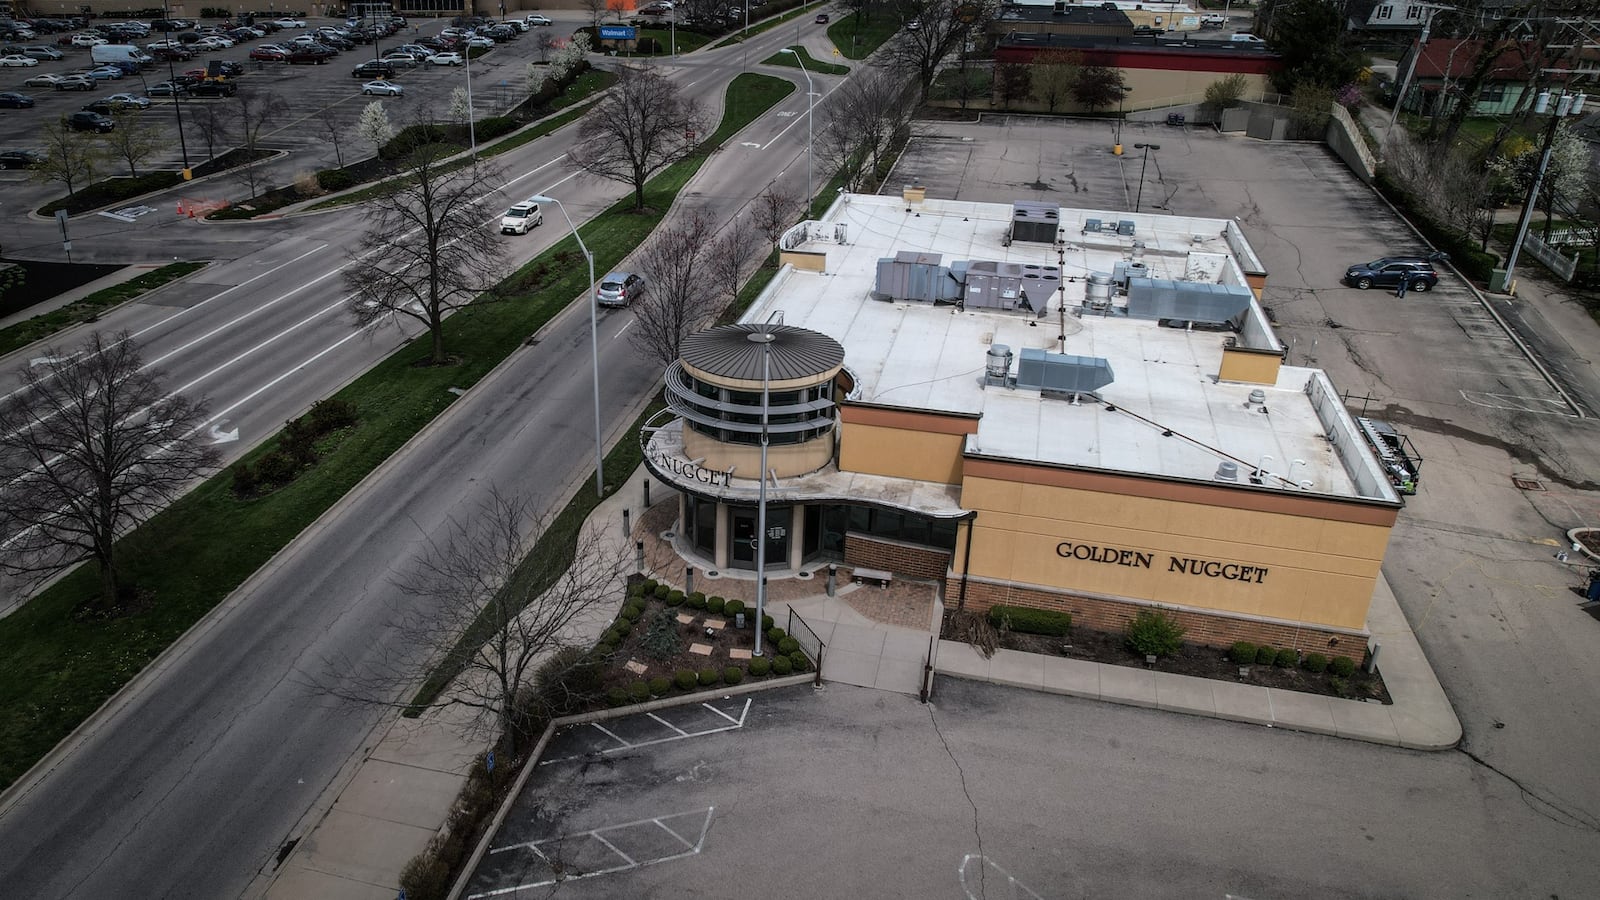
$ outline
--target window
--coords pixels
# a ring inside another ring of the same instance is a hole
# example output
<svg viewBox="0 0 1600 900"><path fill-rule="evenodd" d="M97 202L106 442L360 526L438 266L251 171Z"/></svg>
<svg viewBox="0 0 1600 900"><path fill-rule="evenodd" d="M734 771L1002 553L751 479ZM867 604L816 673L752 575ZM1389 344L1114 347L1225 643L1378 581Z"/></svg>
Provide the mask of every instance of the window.
<svg viewBox="0 0 1600 900"><path fill-rule="evenodd" d="M1409 5L1406 12L1406 21L1420 21L1423 16L1423 11L1421 6Z"/></svg>
<svg viewBox="0 0 1600 900"><path fill-rule="evenodd" d="M956 526L953 520L936 519L894 510L885 510L859 506L829 506L825 510L823 549L837 551L843 548L834 545L841 536L837 533L846 524L850 532L950 550L955 546Z"/></svg>
<svg viewBox="0 0 1600 900"><path fill-rule="evenodd" d="M1499 103L1504 101L1505 97L1505 84L1501 83L1483 85L1478 98L1480 102Z"/></svg>
<svg viewBox="0 0 1600 900"><path fill-rule="evenodd" d="M1388 20L1392 18L1393 14L1393 6L1389 4L1383 4L1378 7L1374 15L1374 20Z"/></svg>

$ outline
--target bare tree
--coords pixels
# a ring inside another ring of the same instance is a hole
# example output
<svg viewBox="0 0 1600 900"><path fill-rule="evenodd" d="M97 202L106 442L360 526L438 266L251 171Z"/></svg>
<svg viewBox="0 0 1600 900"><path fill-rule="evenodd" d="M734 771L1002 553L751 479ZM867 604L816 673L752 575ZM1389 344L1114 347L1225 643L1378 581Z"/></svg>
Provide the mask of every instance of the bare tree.
<svg viewBox="0 0 1600 900"><path fill-rule="evenodd" d="M539 31L536 36L535 46L539 54L540 63L547 63L550 52L556 48L557 40L551 30L545 29Z"/></svg>
<svg viewBox="0 0 1600 900"><path fill-rule="evenodd" d="M708 251L709 277L720 295L725 296L728 303L736 302L746 269L758 252L759 236L755 228L748 218L742 217L729 223L718 238L712 244Z"/></svg>
<svg viewBox="0 0 1600 900"><path fill-rule="evenodd" d="M260 139L263 133L287 108L287 104L277 93L265 91L241 91L236 94L237 106L237 122L242 147L247 151L248 158L241 171L253 199L257 196L258 190L264 179L264 175L257 166L256 158L260 150Z"/></svg>
<svg viewBox="0 0 1600 900"><path fill-rule="evenodd" d="M994 79L995 93L1003 108L1009 109L1012 103L1028 98L1032 91L1032 74L1029 66L1017 63L1002 63L996 65Z"/></svg>
<svg viewBox="0 0 1600 900"><path fill-rule="evenodd" d="M208 161L215 159L218 146L227 144L232 140L233 120L232 107L226 104L208 103L188 103L188 118L206 148Z"/></svg>
<svg viewBox="0 0 1600 900"><path fill-rule="evenodd" d="M0 508L0 569L39 581L85 560L99 566L101 611L118 611L123 587L117 538L160 509L219 461L215 448L198 439L197 430L205 414L205 405L165 391L158 372L146 370L135 341L124 331L106 340L96 331L75 351L47 347L41 352L42 364L19 367L17 374L23 386L0 405L0 483L5 486Z"/></svg>
<svg viewBox="0 0 1600 900"><path fill-rule="evenodd" d="M1032 98L1045 105L1049 113L1055 113L1058 107L1072 96L1072 91L1082 67L1082 55L1075 51L1056 49L1041 52L1035 55L1033 62L1029 68Z"/></svg>
<svg viewBox="0 0 1600 900"><path fill-rule="evenodd" d="M889 65L907 70L915 75L920 97L925 98L943 61L953 50L961 51L970 35L981 34L985 24L994 14L997 4L991 0L901 0L896 5L896 10L907 25L897 36L884 45L882 52ZM909 27L915 21L916 28Z"/></svg>
<svg viewBox="0 0 1600 900"><path fill-rule="evenodd" d="M693 209L678 215L668 224L660 228L642 250L638 264L650 287L634 306L634 327L630 332L630 341L639 352L655 360L664 368L677 360L683 339L700 328L718 309L720 299L713 282L712 247L705 237L714 230L715 223L711 215L703 209Z"/></svg>
<svg viewBox="0 0 1600 900"><path fill-rule="evenodd" d="M1073 98L1092 112L1114 105L1127 95L1129 89L1120 70L1104 66L1086 66L1079 70L1071 88Z"/></svg>
<svg viewBox="0 0 1600 900"><path fill-rule="evenodd" d="M167 147L170 143L165 139L163 128L142 121L140 111L130 109L113 112L115 127L101 137L109 155L126 162L132 177L138 177L138 166Z"/></svg>
<svg viewBox="0 0 1600 900"><path fill-rule="evenodd" d="M471 303L500 279L505 268L504 243L482 225L491 212L485 199L504 182L500 172L479 159L456 169L444 165L452 150L446 146L425 143L411 149L398 176L387 182L385 192L370 203L370 227L351 251L344 278L353 293L348 308L363 326L395 313L411 317L429 329L433 365L448 363L442 325L446 315Z"/></svg>
<svg viewBox="0 0 1600 900"><path fill-rule="evenodd" d="M597 29L607 12L608 0L579 0L578 8L586 12L590 20L590 26Z"/></svg>
<svg viewBox="0 0 1600 900"><path fill-rule="evenodd" d="M561 650L581 646L580 624L621 601L624 569L618 551L594 528L579 531L570 555L555 541L533 541L548 530L552 519L534 515L532 500L491 490L469 521L451 519L447 535L428 542L425 553L395 585L402 594L421 601L396 608L400 646L417 647L457 672L430 705L463 707L477 712L471 724L475 730L494 730L508 737L515 752L533 737L517 701L535 686L532 679L541 665ZM376 662L333 660L327 664L343 683L354 683L353 699L393 706L399 693L415 682L416 672L411 658L387 657Z"/></svg>
<svg viewBox="0 0 1600 900"><path fill-rule="evenodd" d="M94 175L100 159L100 148L59 122L46 122L41 131L43 153L33 168L33 178L43 182L59 182L64 184L70 196L74 195L76 186Z"/></svg>
<svg viewBox="0 0 1600 900"><path fill-rule="evenodd" d="M775 249L784 232L794 223L801 206L801 200L793 193L774 182L753 201L751 214L752 222L757 230Z"/></svg>
<svg viewBox="0 0 1600 900"><path fill-rule="evenodd" d="M908 125L915 106L907 77L895 70L868 66L840 84L831 94L826 105L827 121L816 144L817 149L832 171L845 173L848 188L853 190L859 187L863 174L880 172L887 153L897 137Z"/></svg>
<svg viewBox="0 0 1600 900"><path fill-rule="evenodd" d="M706 126L698 102L684 97L676 84L651 69L623 68L618 82L583 119L578 132L578 142L568 153L568 161L573 167L594 176L630 185L634 188L635 209L644 209L644 186L652 175L693 153Z"/></svg>
<svg viewBox="0 0 1600 900"><path fill-rule="evenodd" d="M343 168L342 155L342 141L345 134L344 125L334 105L322 106L314 115L319 129L335 151L337 168Z"/></svg>

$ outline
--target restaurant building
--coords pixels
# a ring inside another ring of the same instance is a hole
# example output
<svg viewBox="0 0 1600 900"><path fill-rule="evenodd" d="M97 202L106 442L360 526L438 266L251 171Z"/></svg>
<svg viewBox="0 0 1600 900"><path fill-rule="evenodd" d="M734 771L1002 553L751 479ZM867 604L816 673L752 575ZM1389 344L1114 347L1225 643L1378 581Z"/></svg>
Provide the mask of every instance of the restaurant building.
<svg viewBox="0 0 1600 900"><path fill-rule="evenodd" d="M1184 622L1191 640L1220 646L1242 639L1359 658L1367 647L1366 613L1401 502L1322 370L1290 365L1257 298L1266 276L1236 221L926 199L910 190L905 197L844 195L823 220L803 223L783 237L781 271L740 323L691 335L665 379L669 408L641 434L648 468L681 495L674 545L690 564L710 570L753 569L760 551L772 577L806 573L831 561L939 584L945 605L981 611L1000 603L1064 610L1089 627L1117 629L1141 609L1160 608ZM766 535L757 535L762 430L767 434Z"/></svg>

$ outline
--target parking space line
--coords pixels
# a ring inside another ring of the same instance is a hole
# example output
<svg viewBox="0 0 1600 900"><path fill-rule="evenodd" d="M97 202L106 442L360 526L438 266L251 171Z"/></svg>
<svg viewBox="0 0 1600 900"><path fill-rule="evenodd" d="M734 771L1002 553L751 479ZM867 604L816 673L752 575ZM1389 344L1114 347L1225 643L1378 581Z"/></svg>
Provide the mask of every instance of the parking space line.
<svg viewBox="0 0 1600 900"><path fill-rule="evenodd" d="M969 867L976 861L981 869L991 869L1005 880L1006 886L1010 889L1006 895L1012 898L1028 897L1034 900L1043 900L1042 896L1018 880L995 862L983 855L970 853L965 855L958 869L958 877L967 898L974 900L989 896L988 892L993 886L987 884L987 875L980 875L975 879L978 883L976 890L974 885L969 883Z"/></svg>
<svg viewBox="0 0 1600 900"><path fill-rule="evenodd" d="M638 742L629 742L597 723L588 723L617 742L620 746L607 748L589 753L543 760L539 761L540 766L562 763L583 759L595 753L606 755L691 738L716 734L741 729L745 724L752 701L747 698L737 719L708 703L701 703L701 707L727 720L729 725L689 732L677 727L654 713L645 713L648 717L679 734L673 736Z"/></svg>
<svg viewBox="0 0 1600 900"><path fill-rule="evenodd" d="M681 729L653 713L649 713L648 717L668 728L676 732L681 736L689 737L689 733Z"/></svg>
<svg viewBox="0 0 1600 900"><path fill-rule="evenodd" d="M570 875L564 874L541 881L520 884L468 895L469 900L499 896L597 876L616 873L700 854L703 850L715 806L709 806L701 809L642 819L602 828L491 849L490 854L519 850L532 850L544 860L550 860L538 847L542 844L565 845L583 838L592 838L605 846L627 862L620 865ZM654 823L679 840L686 847L683 851L640 861L632 860L603 835ZM663 820L693 816L704 814L697 840L691 843L666 826Z"/></svg>
<svg viewBox="0 0 1600 900"><path fill-rule="evenodd" d="M1522 396L1484 392L1476 392L1461 390L1460 394L1467 402L1477 406L1495 409L1505 409L1540 414L1556 415L1568 418L1576 418L1566 403L1555 398Z"/></svg>

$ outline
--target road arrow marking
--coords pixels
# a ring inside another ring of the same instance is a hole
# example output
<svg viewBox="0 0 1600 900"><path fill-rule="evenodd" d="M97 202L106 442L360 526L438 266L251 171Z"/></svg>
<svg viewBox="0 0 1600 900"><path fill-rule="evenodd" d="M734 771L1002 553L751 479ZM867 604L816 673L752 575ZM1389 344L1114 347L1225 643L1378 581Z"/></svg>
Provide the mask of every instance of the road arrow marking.
<svg viewBox="0 0 1600 900"><path fill-rule="evenodd" d="M237 427L225 432L219 430L218 426L214 424L208 427L208 433L214 445L235 442L239 440L239 431Z"/></svg>

